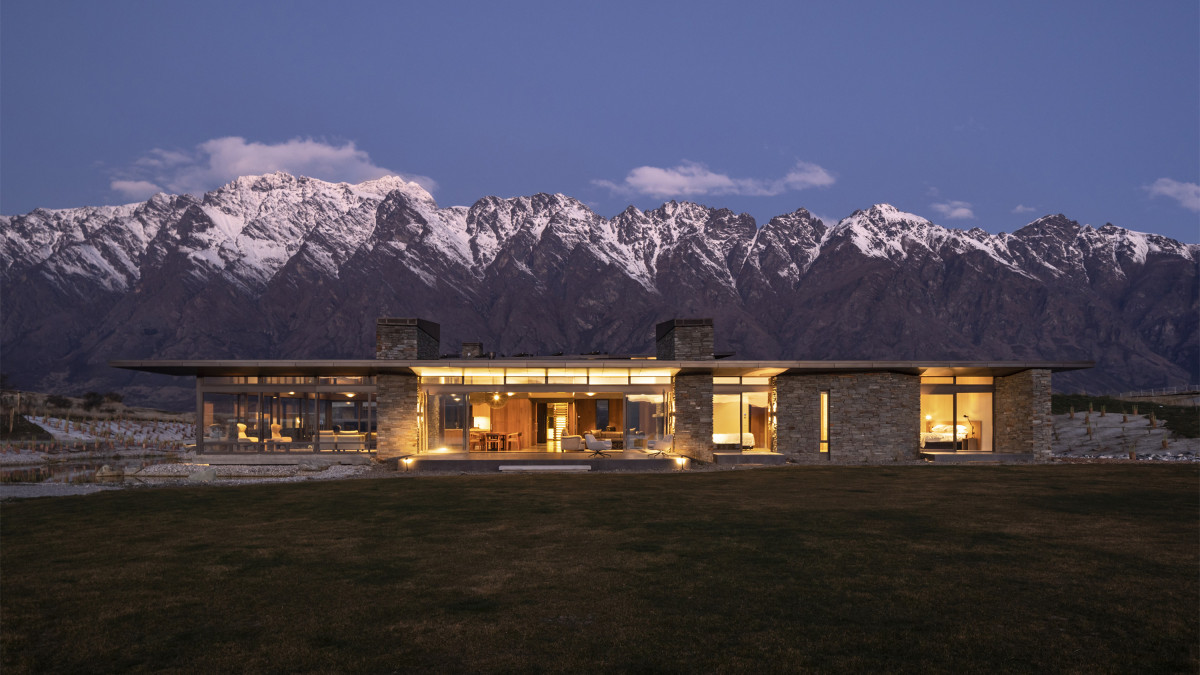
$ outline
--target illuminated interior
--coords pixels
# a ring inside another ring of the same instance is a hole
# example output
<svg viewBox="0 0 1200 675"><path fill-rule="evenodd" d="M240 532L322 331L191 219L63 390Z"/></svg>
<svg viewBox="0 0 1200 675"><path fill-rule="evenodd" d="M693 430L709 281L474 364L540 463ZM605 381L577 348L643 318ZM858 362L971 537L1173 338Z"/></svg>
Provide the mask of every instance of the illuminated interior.
<svg viewBox="0 0 1200 675"><path fill-rule="evenodd" d="M929 451L978 452L993 452L993 377L966 376L950 377L940 376L936 377L921 377L920 422L920 448Z"/></svg>

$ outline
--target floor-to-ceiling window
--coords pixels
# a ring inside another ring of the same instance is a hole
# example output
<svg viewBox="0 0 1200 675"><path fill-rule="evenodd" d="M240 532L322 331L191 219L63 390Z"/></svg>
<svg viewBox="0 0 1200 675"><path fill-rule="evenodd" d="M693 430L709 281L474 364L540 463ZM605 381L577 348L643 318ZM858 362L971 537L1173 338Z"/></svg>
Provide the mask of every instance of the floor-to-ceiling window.
<svg viewBox="0 0 1200 675"><path fill-rule="evenodd" d="M713 448L718 451L763 451L771 449L768 430L769 408L768 377L727 377L719 376L714 378L713 413Z"/></svg>
<svg viewBox="0 0 1200 675"><path fill-rule="evenodd" d="M281 452L334 450L369 451L375 448L376 416L373 378L361 376L345 377L268 376L223 376L199 378L202 451L208 453L231 452Z"/></svg>
<svg viewBox="0 0 1200 675"><path fill-rule="evenodd" d="M935 451L991 452L993 448L993 378L989 376L923 376L921 380L920 435L921 449Z"/></svg>

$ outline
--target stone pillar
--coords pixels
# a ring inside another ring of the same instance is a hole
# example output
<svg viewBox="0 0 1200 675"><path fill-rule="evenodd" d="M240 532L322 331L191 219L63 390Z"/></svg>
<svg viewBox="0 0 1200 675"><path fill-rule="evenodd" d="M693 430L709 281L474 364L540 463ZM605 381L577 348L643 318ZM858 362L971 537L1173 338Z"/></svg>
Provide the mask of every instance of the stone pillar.
<svg viewBox="0 0 1200 675"><path fill-rule="evenodd" d="M698 460L708 462L713 461L713 378L710 372L700 373L681 373L675 376L673 386L674 414L674 449L676 453Z"/></svg>
<svg viewBox="0 0 1200 675"><path fill-rule="evenodd" d="M463 342L461 348L461 358L465 359L474 358L480 358L483 353L483 342Z"/></svg>
<svg viewBox="0 0 1200 675"><path fill-rule="evenodd" d="M1044 369L1031 369L1005 377L994 377L994 431L993 442L996 453L1032 454L1036 460L1049 460L1051 453L1052 430L1051 411L1051 371Z"/></svg>
<svg viewBox="0 0 1200 675"><path fill-rule="evenodd" d="M772 380L776 412L774 446L776 451L800 461L834 460L840 462L870 464L918 458L919 449L920 417L920 385L918 376L893 373L878 372L841 374L779 375ZM829 391L829 456L820 453L820 393Z"/></svg>
<svg viewBox="0 0 1200 675"><path fill-rule="evenodd" d="M377 440L376 461L382 461L417 452L419 445L419 378L415 375L391 374L379 374L377 378Z"/></svg>
<svg viewBox="0 0 1200 675"><path fill-rule="evenodd" d="M440 340L440 325L434 322L413 318L378 318L377 326L376 359L423 359L433 360L439 358Z"/></svg>
<svg viewBox="0 0 1200 675"><path fill-rule="evenodd" d="M713 319L707 319L675 319L657 324L656 329L656 358L660 360L714 360Z"/></svg>

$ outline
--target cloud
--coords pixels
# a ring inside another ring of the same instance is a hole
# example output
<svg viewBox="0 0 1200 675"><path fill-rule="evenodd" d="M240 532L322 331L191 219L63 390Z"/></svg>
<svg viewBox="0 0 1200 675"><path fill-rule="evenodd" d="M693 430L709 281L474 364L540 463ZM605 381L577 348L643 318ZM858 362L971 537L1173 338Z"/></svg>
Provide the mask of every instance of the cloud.
<svg viewBox="0 0 1200 675"><path fill-rule="evenodd" d="M110 188L128 198L138 200L144 200L155 194L164 191L161 187L155 183L143 180L113 180L110 184Z"/></svg>
<svg viewBox="0 0 1200 675"><path fill-rule="evenodd" d="M931 208L944 217L948 219L974 219L975 217L970 203L962 201L950 201L942 203L935 203L931 204Z"/></svg>
<svg viewBox="0 0 1200 675"><path fill-rule="evenodd" d="M1031 213L1036 211L1035 207L1026 206L1022 204L1019 204L1011 210L1013 214L1018 214Z"/></svg>
<svg viewBox="0 0 1200 675"><path fill-rule="evenodd" d="M275 144L248 141L244 138L231 136L213 139L199 144L191 151L170 150L155 148L116 175L110 185L113 190L131 197L162 191L198 194L214 189L241 176L265 174L279 171L331 181L357 183L390 175L396 175L419 184L431 192L437 187L436 182L424 176L401 173L375 165L368 154L350 142L339 145L299 138Z"/></svg>
<svg viewBox="0 0 1200 675"><path fill-rule="evenodd" d="M833 185L835 177L819 165L801 161L797 163L782 178L771 180L752 178L736 178L712 171L702 164L686 161L677 166L670 168L643 166L632 169L621 183L601 179L593 180L593 184L608 189L617 194L639 194L659 198L710 195L772 196L789 191Z"/></svg>
<svg viewBox="0 0 1200 675"><path fill-rule="evenodd" d="M1185 183L1166 178L1160 178L1145 188L1152 197L1164 196L1174 199L1183 207L1190 210L1200 212L1200 185L1193 183Z"/></svg>

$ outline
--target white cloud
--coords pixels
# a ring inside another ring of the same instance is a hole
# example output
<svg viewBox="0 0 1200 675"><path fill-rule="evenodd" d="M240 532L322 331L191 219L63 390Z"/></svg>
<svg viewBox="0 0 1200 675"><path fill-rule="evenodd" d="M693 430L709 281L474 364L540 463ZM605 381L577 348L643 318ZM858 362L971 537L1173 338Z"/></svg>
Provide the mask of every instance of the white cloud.
<svg viewBox="0 0 1200 675"><path fill-rule="evenodd" d="M425 176L404 174L375 165L367 153L357 148L353 142L337 145L299 138L276 144L249 142L240 137L222 137L203 142L189 152L156 148L134 162L132 166L120 172L110 184L113 189L128 196L144 193L153 186L153 192L164 191L199 194L216 188L241 176L265 174L279 171L331 181L357 183L395 174L407 180L417 182L431 192L436 188L436 182Z"/></svg>
<svg viewBox="0 0 1200 675"><path fill-rule="evenodd" d="M1022 204L1018 204L1017 206L1012 209L1012 213L1016 214L1031 213L1036 211L1035 207L1026 206Z"/></svg>
<svg viewBox="0 0 1200 675"><path fill-rule="evenodd" d="M1164 196L1174 199L1183 207L1190 210L1200 212L1200 184L1180 182L1167 178L1159 178L1152 184L1146 187L1152 197Z"/></svg>
<svg viewBox="0 0 1200 675"><path fill-rule="evenodd" d="M931 208L944 217L948 219L971 219L975 218L972 208L970 203L962 201L949 201L947 202L931 204Z"/></svg>
<svg viewBox="0 0 1200 675"><path fill-rule="evenodd" d="M152 182L141 180L113 180L110 184L111 189L122 194L126 198L138 200L144 200L155 194L163 191L161 187Z"/></svg>
<svg viewBox="0 0 1200 675"><path fill-rule="evenodd" d="M621 183L601 179L593 180L593 184L620 194L640 194L659 198L710 195L774 196L788 191L833 185L835 178L826 169L808 162L797 162L791 170L781 178L772 180L752 178L736 178L712 171L702 164L686 161L672 168L643 166L632 169Z"/></svg>

